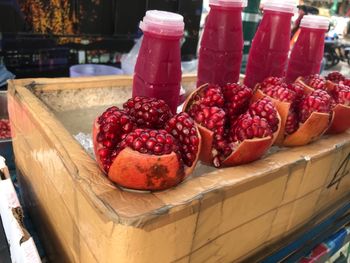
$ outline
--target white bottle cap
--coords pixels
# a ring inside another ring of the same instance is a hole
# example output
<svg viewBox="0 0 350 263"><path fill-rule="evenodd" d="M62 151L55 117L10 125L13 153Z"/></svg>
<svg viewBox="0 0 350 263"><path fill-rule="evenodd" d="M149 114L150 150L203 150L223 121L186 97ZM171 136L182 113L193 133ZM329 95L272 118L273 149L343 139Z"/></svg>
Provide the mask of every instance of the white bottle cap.
<svg viewBox="0 0 350 263"><path fill-rule="evenodd" d="M297 9L297 5L295 0L269 0L264 3L263 8L264 10L268 10L281 12L290 13L294 14L295 13Z"/></svg>
<svg viewBox="0 0 350 263"><path fill-rule="evenodd" d="M246 7L247 5L247 0L210 0L209 3L211 5L219 6L224 7Z"/></svg>
<svg viewBox="0 0 350 263"><path fill-rule="evenodd" d="M302 18L301 22L300 27L309 28L319 29L323 29L328 30L329 26L329 19L325 18L327 17L312 15L306 15Z"/></svg>
<svg viewBox="0 0 350 263"><path fill-rule="evenodd" d="M182 36L184 31L184 27L183 16L175 13L163 11L155 10L151 10L146 12L146 14L140 24L140 28L144 31L150 32L161 35L174 36Z"/></svg>

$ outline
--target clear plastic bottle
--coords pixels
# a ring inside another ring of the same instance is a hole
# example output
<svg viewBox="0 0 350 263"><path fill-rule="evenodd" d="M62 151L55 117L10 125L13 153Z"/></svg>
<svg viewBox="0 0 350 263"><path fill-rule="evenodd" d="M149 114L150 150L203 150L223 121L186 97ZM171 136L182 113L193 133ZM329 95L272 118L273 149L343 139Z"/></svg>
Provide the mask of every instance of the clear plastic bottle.
<svg viewBox="0 0 350 263"><path fill-rule="evenodd" d="M246 0L210 0L210 11L207 17L200 45L198 67L198 77L197 86L207 83L217 84L222 86L227 83L237 82L239 79L243 48L242 11L246 4Z"/></svg>
<svg viewBox="0 0 350 263"><path fill-rule="evenodd" d="M155 10L146 11L146 14L140 26L144 34L135 67L133 83L133 97L138 96L144 96L162 99L166 102L175 114L178 105L181 81L181 58L180 41L183 35L184 29L183 17L181 15L169 12Z"/></svg>
<svg viewBox="0 0 350 263"><path fill-rule="evenodd" d="M326 17L311 15L307 15L303 17L300 26L301 30L297 40L293 48L291 53L287 71L286 78L287 82L293 82L300 76L307 76L313 74L319 74L320 72L321 64L324 53L324 44L325 34L328 29L329 25L329 21Z"/></svg>
<svg viewBox="0 0 350 263"><path fill-rule="evenodd" d="M296 4L294 0L286 0L282 1L278 0L270 0L264 4L263 11L264 9L263 17L252 43L247 64L246 75L244 82L248 87L253 88L258 83L262 81L267 77L271 76L280 77L284 77L287 68L291 29L291 19L296 9Z"/></svg>

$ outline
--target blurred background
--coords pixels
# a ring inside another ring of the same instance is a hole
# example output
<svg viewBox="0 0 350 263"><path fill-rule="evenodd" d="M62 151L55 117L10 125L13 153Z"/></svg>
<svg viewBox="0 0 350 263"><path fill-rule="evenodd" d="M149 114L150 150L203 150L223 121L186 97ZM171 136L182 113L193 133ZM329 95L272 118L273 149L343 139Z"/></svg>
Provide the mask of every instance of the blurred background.
<svg viewBox="0 0 350 263"><path fill-rule="evenodd" d="M196 70L197 49L201 31L205 22L205 18L209 10L209 0L93 0L89 1L83 0L0 0L0 87L3 79L10 78L14 76L18 78L33 77L55 77L70 76L69 70L72 65L83 64L103 64L125 69L123 73L132 74L133 65L138 46L136 45L132 53L129 53L142 34L138 26L146 10L155 9L170 11L182 14L185 19L185 33L182 43L183 72L192 72ZM350 48L350 0L316 1L299 1L298 12L294 14L292 32L297 34L300 21L304 14L319 14L329 17L332 22L326 40L324 68L336 70L350 62L349 54ZM251 41L261 18L261 7L265 0L249 0L248 5L243 14L244 36L245 40L244 59L242 69L243 73Z"/></svg>

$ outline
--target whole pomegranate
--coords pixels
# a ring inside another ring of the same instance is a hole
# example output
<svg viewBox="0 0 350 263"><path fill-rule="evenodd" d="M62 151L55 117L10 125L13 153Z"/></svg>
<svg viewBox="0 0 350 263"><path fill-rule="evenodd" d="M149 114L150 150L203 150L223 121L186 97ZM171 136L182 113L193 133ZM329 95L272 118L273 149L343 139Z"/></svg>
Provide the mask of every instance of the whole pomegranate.
<svg viewBox="0 0 350 263"><path fill-rule="evenodd" d="M195 121L198 125L202 140L202 147L200 155L201 160L216 167L236 165L250 162L259 159L271 145L279 128L280 124L279 115L272 102L267 98L258 101L250 105L252 95L252 91L248 87L234 83L230 83L222 87L210 84L206 84L200 87L191 94L187 99L184 106L184 111L188 113Z"/></svg>
<svg viewBox="0 0 350 263"><path fill-rule="evenodd" d="M135 97L125 102L122 110L115 106L109 108L95 120L93 130L93 140L96 159L100 167L112 181L123 187L140 190L163 190L174 186L181 182L195 167L200 150L201 137L193 120L187 113L181 113L173 116L167 104L162 100L144 97Z"/></svg>

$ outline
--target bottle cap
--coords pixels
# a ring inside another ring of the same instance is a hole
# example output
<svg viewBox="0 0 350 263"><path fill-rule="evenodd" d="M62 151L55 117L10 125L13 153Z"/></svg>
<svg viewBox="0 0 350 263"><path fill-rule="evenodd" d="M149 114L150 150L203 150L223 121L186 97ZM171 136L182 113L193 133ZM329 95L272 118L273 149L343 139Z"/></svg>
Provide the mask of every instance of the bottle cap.
<svg viewBox="0 0 350 263"><path fill-rule="evenodd" d="M182 36L184 32L184 27L183 16L175 13L164 11L155 10L151 10L146 12L146 14L140 24L140 28L144 31L150 32L161 35L174 36Z"/></svg>
<svg viewBox="0 0 350 263"><path fill-rule="evenodd" d="M295 13L297 9L297 5L295 0L269 0L264 3L263 8L264 10L268 10L282 12L294 14Z"/></svg>
<svg viewBox="0 0 350 263"><path fill-rule="evenodd" d="M300 27L309 28L319 29L323 29L328 30L329 26L329 21L326 17L314 15L306 15L302 18L301 22Z"/></svg>
<svg viewBox="0 0 350 263"><path fill-rule="evenodd" d="M210 0L209 4L212 5L224 7L246 7L247 5L247 0Z"/></svg>

